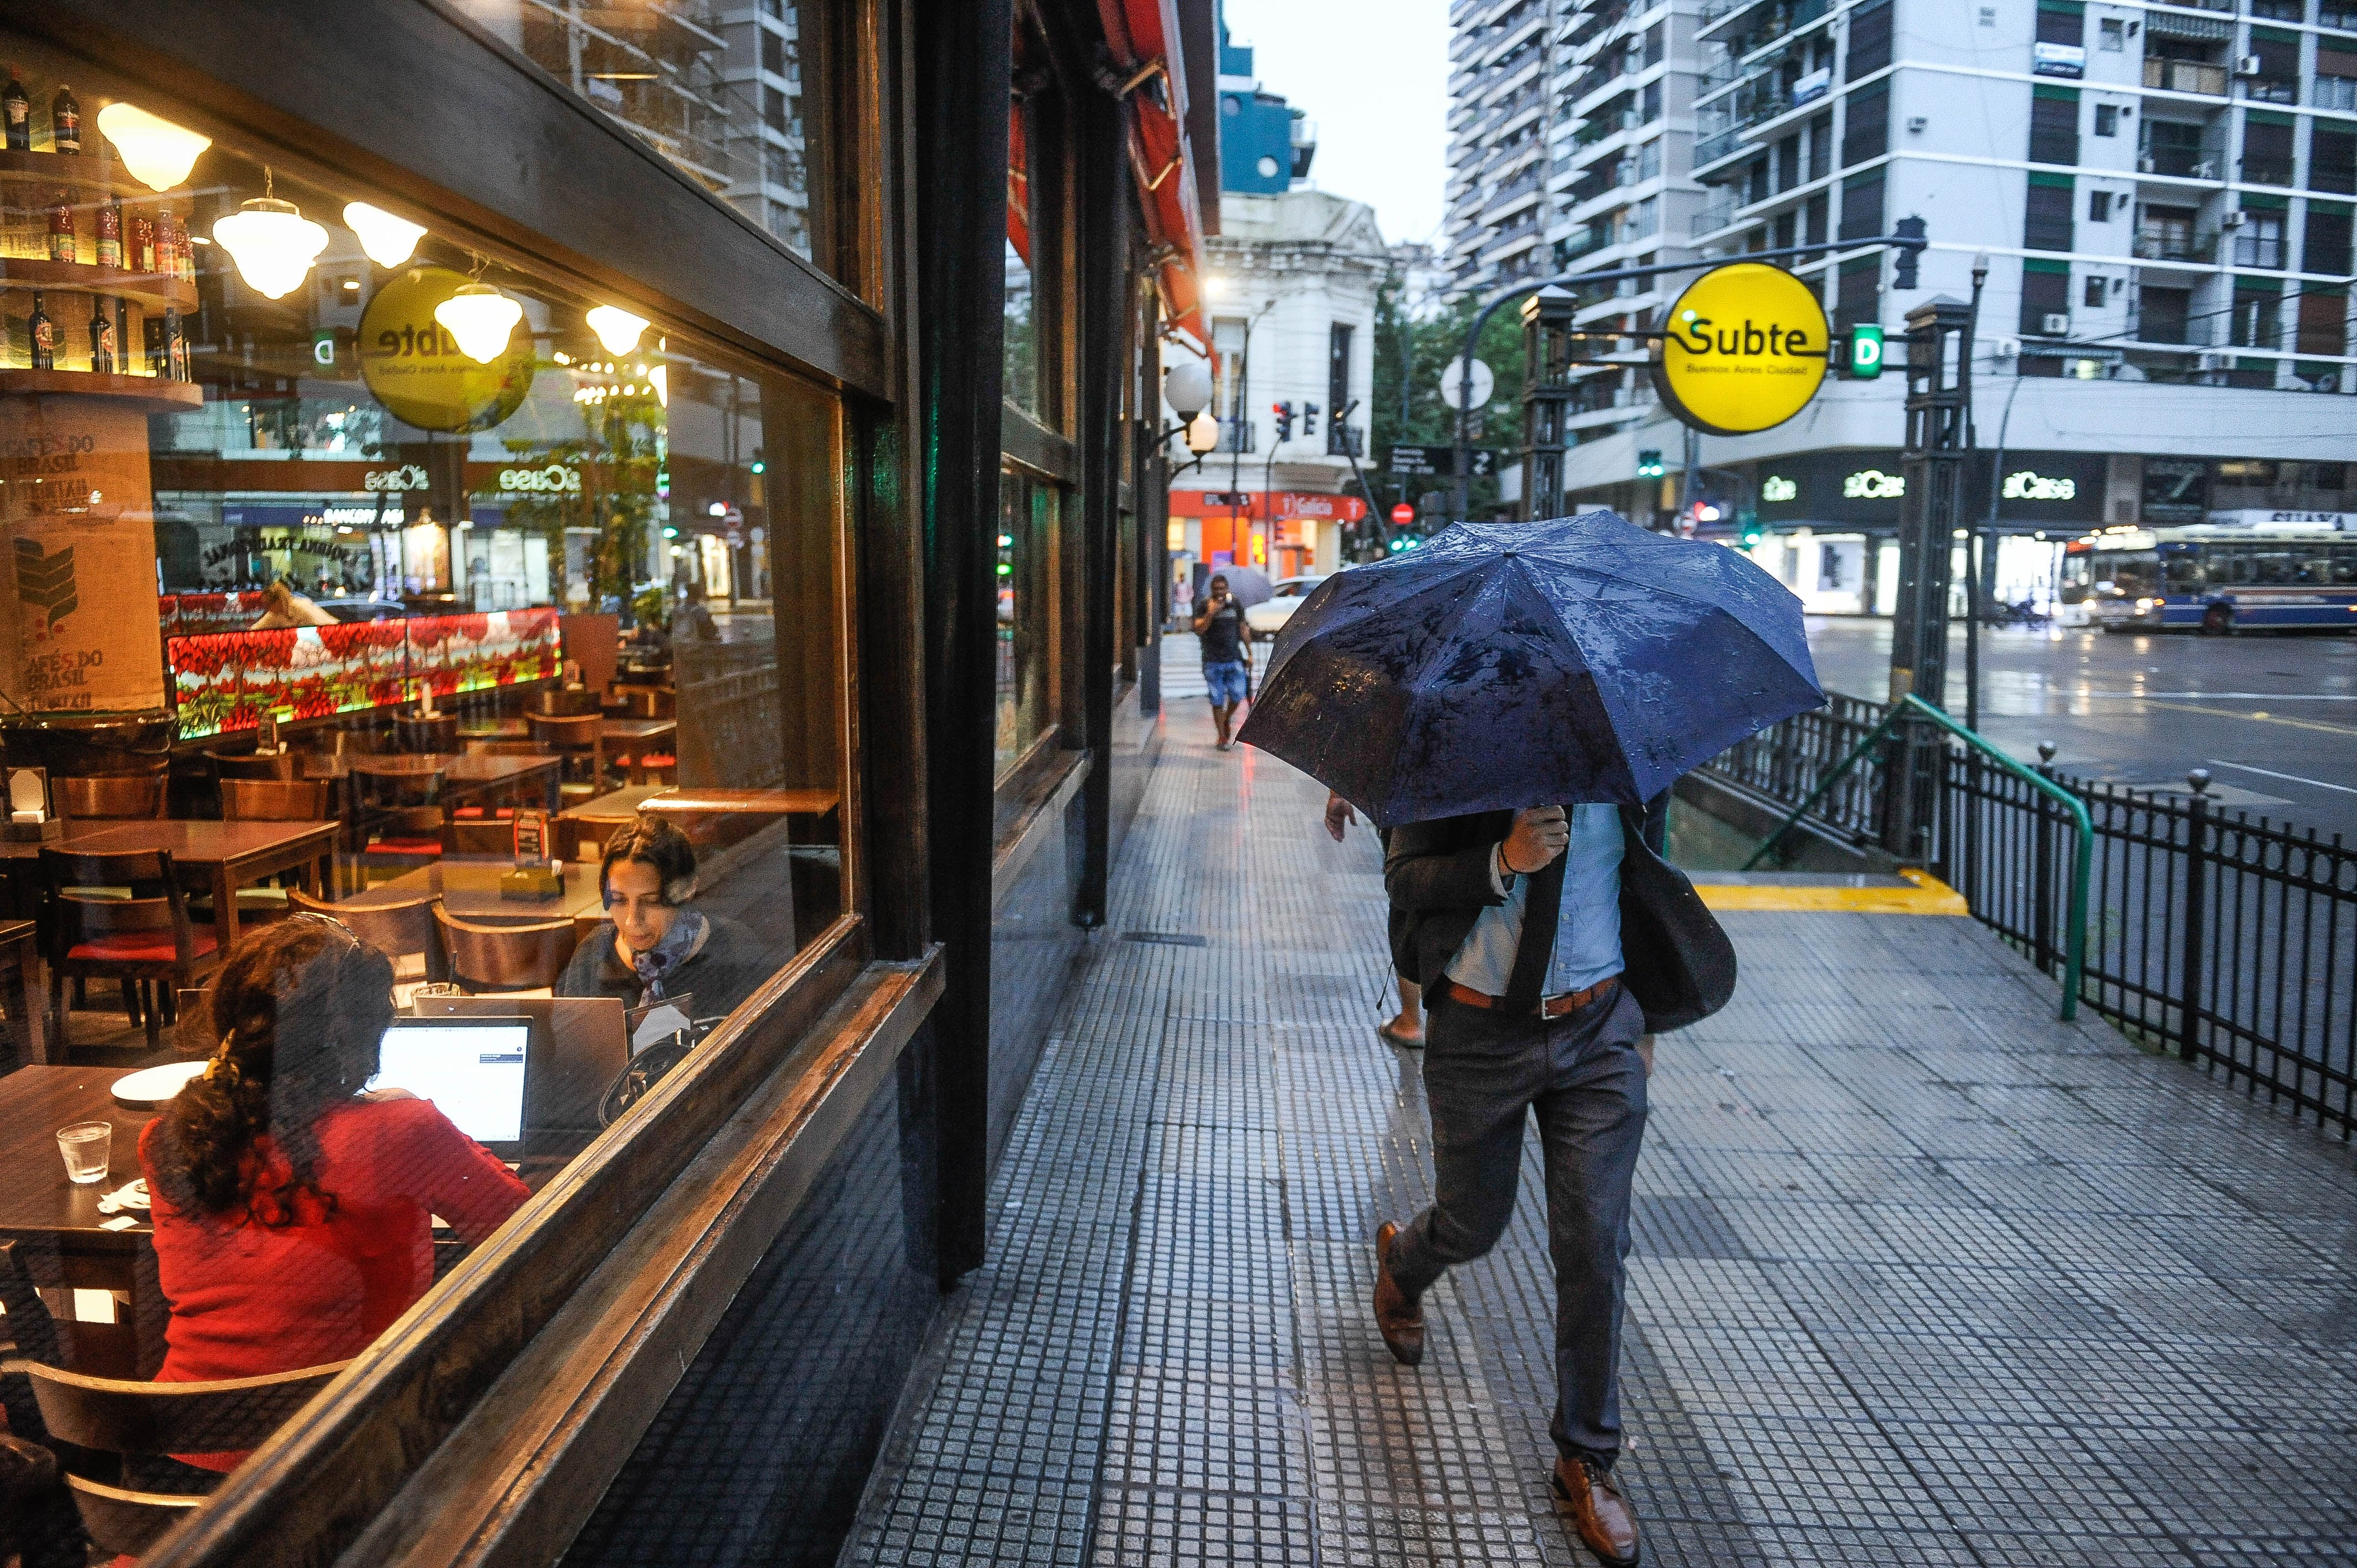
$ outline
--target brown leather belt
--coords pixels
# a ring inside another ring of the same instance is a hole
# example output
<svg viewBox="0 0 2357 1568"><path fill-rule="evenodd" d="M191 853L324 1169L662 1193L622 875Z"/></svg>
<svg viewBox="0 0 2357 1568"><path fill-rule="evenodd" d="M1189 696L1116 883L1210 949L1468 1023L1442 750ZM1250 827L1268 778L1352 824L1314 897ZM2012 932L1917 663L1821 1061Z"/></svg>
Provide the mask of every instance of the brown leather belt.
<svg viewBox="0 0 2357 1568"><path fill-rule="evenodd" d="M1549 1018L1561 1017L1608 995L1620 985L1620 978L1614 975L1581 990L1561 994L1544 1001L1540 1010L1541 1015ZM1485 1010L1499 1010L1504 1007L1504 999L1473 990L1444 975L1439 983L1438 993L1440 997Z"/></svg>

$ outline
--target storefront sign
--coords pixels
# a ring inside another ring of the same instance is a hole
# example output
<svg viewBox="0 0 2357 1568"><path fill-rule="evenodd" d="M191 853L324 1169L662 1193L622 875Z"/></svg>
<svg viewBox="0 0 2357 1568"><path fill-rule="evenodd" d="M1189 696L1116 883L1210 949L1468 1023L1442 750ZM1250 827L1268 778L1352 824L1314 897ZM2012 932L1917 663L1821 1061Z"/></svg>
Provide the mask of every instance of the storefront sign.
<svg viewBox="0 0 2357 1568"><path fill-rule="evenodd" d="M1794 416L1813 398L1826 373L1830 329L1816 295L1808 285L1781 269L1758 263L1738 263L1711 270L1691 284L1671 308L1664 336L1655 346L1651 375L1661 397L1684 423L1711 434L1738 435L1767 430Z"/></svg>
<svg viewBox="0 0 2357 1568"><path fill-rule="evenodd" d="M2083 46L2056 42L2038 41L2033 44L2033 73L2041 76L2080 80L2083 76L2086 51Z"/></svg>
<svg viewBox="0 0 2357 1568"><path fill-rule="evenodd" d="M2077 481L2068 477L2057 478L2041 475L2033 470L2027 468L2008 473L2004 478L2000 498L2009 500L2069 500L2076 498Z"/></svg>
<svg viewBox="0 0 2357 1568"><path fill-rule="evenodd" d="M492 428L511 416L530 391L537 352L529 331L514 334L506 350L486 365L466 353L436 317L435 310L469 279L450 269L428 266L410 268L379 289L363 312L357 345L362 378L369 390L395 417L422 430L468 433Z"/></svg>
<svg viewBox="0 0 2357 1568"><path fill-rule="evenodd" d="M1356 522L1368 517L1366 503L1358 497L1304 492L1218 491L1172 490L1169 496L1169 510L1173 516L1210 516L1235 513L1248 521L1300 518Z"/></svg>
<svg viewBox="0 0 2357 1568"><path fill-rule="evenodd" d="M2206 521L2213 526L2237 526L2256 529L2357 532L2357 513L2321 510L2237 509L2208 512Z"/></svg>
<svg viewBox="0 0 2357 1568"><path fill-rule="evenodd" d="M0 680L14 704L38 714L161 709L164 704L164 668L156 596L156 535L145 413L101 399L60 396L6 399L0 406L0 527L8 542L0 552L1 593L16 612L5 618L6 657Z"/></svg>
<svg viewBox="0 0 2357 1568"><path fill-rule="evenodd" d="M1771 474L1761 482L1760 499L1764 503L1790 502L1798 499L1799 489L1797 482L1792 478Z"/></svg>
<svg viewBox="0 0 2357 1568"><path fill-rule="evenodd" d="M1901 498L1907 490L1904 475L1886 472L1870 467L1847 474L1843 480L1842 494L1848 499L1878 499Z"/></svg>
<svg viewBox="0 0 2357 1568"><path fill-rule="evenodd" d="M2139 516L2147 525L2172 526L2201 523L2208 512L2212 465L2207 459L2147 456L2143 459Z"/></svg>
<svg viewBox="0 0 2357 1568"><path fill-rule="evenodd" d="M362 477L362 488L371 492L388 491L425 490L431 489L431 480L425 469L420 465L405 464L394 468L367 470Z"/></svg>
<svg viewBox="0 0 2357 1568"><path fill-rule="evenodd" d="M540 468L505 468L499 472L498 488L502 493L578 493L582 487L581 476L576 468L559 464L551 464Z"/></svg>

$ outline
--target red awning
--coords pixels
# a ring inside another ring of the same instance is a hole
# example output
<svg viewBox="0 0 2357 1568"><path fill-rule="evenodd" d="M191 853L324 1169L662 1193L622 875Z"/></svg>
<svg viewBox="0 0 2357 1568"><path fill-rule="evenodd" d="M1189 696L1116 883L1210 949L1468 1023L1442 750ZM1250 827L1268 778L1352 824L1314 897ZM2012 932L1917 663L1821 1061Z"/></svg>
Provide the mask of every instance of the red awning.
<svg viewBox="0 0 2357 1568"><path fill-rule="evenodd" d="M1022 102L1011 99L1008 124L1008 159L1006 237L1027 267L1031 264L1031 211L1028 172L1027 125Z"/></svg>
<svg viewBox="0 0 2357 1568"><path fill-rule="evenodd" d="M1150 242L1157 252L1157 272L1168 321L1211 351L1211 331L1203 312L1199 282L1203 248L1200 196L1195 184L1185 127L1186 101L1181 71L1170 67L1180 38L1174 0L1098 0L1098 8L1116 67L1131 88L1125 96L1129 127L1128 148Z"/></svg>

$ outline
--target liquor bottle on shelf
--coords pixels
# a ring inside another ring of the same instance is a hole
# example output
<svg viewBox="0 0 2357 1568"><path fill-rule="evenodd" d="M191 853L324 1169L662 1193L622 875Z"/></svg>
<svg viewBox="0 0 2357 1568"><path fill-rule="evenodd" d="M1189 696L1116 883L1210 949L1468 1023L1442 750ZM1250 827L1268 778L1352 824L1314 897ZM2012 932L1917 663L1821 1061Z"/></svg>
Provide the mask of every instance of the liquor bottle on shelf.
<svg viewBox="0 0 2357 1568"><path fill-rule="evenodd" d="M79 103L68 87L61 84L51 103L52 152L64 155L79 155L81 149L81 117Z"/></svg>
<svg viewBox="0 0 2357 1568"><path fill-rule="evenodd" d="M123 374L131 374L129 317L127 298L118 295L113 302L113 341L115 372Z"/></svg>
<svg viewBox="0 0 2357 1568"><path fill-rule="evenodd" d="M34 371L48 371L55 368L57 342L56 328L46 311L42 293L34 291L32 311L27 325L30 367Z"/></svg>
<svg viewBox="0 0 2357 1568"><path fill-rule="evenodd" d="M135 211L129 216L127 237L129 244L128 264L133 271L142 274L153 274L158 271L155 221L145 215Z"/></svg>
<svg viewBox="0 0 2357 1568"><path fill-rule="evenodd" d="M179 281L193 283L197 275L193 246L186 220L176 215L173 220L175 275Z"/></svg>
<svg viewBox="0 0 2357 1568"><path fill-rule="evenodd" d="M111 374L115 371L115 347L116 341L114 323L106 307L106 298L93 295L93 314L89 324L91 370L93 373Z"/></svg>
<svg viewBox="0 0 2357 1568"><path fill-rule="evenodd" d="M31 146L30 100L18 76L15 65L7 66L7 77L5 88L0 88L0 117L5 117L5 146L9 151L29 151Z"/></svg>
<svg viewBox="0 0 2357 1568"><path fill-rule="evenodd" d="M164 321L157 315L144 315L142 324L145 370L149 376L161 379L168 377L168 360L165 346Z"/></svg>
<svg viewBox="0 0 2357 1568"><path fill-rule="evenodd" d="M120 197L100 200L96 215L96 261L100 266L120 269L124 264L124 210Z"/></svg>
<svg viewBox="0 0 2357 1568"><path fill-rule="evenodd" d="M53 261L71 263L79 260L74 212L70 190L59 189L48 209L48 258Z"/></svg>
<svg viewBox="0 0 2357 1568"><path fill-rule="evenodd" d="M167 307L164 319L164 333L166 354L166 373L168 379L182 381L189 380L186 343L179 314L176 308Z"/></svg>

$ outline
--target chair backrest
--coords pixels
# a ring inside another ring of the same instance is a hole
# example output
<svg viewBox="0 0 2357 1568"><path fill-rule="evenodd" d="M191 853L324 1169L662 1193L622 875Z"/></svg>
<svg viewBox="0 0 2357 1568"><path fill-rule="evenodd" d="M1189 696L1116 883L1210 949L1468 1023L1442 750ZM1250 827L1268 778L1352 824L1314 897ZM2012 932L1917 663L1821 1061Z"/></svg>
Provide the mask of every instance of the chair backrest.
<svg viewBox="0 0 2357 1568"><path fill-rule="evenodd" d="M44 848L38 854L45 918L43 924L52 962L63 961L69 950L89 937L113 933L172 931L178 962L193 961L193 931L168 851L103 853ZM89 890L130 888L131 897Z"/></svg>
<svg viewBox="0 0 2357 1568"><path fill-rule="evenodd" d="M674 688L663 686L624 686L617 689L624 699L630 716L638 718L665 718L676 716L676 693Z"/></svg>
<svg viewBox="0 0 2357 1568"><path fill-rule="evenodd" d="M434 914L439 904L438 897L429 895L400 902L371 902L366 905L324 902L296 889L287 890L289 908L322 915L342 923L357 938L386 954L399 967L400 960L412 954L423 954L426 979L439 983L450 978L447 954Z"/></svg>
<svg viewBox="0 0 2357 1568"><path fill-rule="evenodd" d="M455 918L437 902L433 912L449 956L450 975L468 992L523 990L554 986L578 941L571 918L510 926L480 925Z"/></svg>
<svg viewBox="0 0 2357 1568"><path fill-rule="evenodd" d="M513 854L513 819L490 818L454 819L443 824L442 832L445 854L453 855L504 857Z"/></svg>
<svg viewBox="0 0 2357 1568"><path fill-rule="evenodd" d="M167 781L162 776L113 775L91 777L63 777L51 780L59 809L70 820L149 820L162 818Z"/></svg>
<svg viewBox="0 0 2357 1568"><path fill-rule="evenodd" d="M553 716L534 713L526 714L533 739L544 747L570 752L588 750L597 744L603 719L595 714L569 716Z"/></svg>
<svg viewBox="0 0 2357 1568"><path fill-rule="evenodd" d="M351 1363L348 1361L259 1377L208 1382L163 1382L94 1378L30 1362L25 1366L42 1418L54 1439L115 1455L241 1452L255 1448ZM70 1475L66 1477L87 1530L102 1549L118 1553L140 1554L204 1502L202 1496L144 1492Z"/></svg>
<svg viewBox="0 0 2357 1568"><path fill-rule="evenodd" d="M328 815L329 789L327 780L269 780L225 778L220 782L223 819L227 820L292 822L324 822Z"/></svg>
<svg viewBox="0 0 2357 1568"><path fill-rule="evenodd" d="M406 752L450 752L458 748L458 717L455 714L438 713L432 715L404 714L396 716L394 729L395 736L401 749Z"/></svg>
<svg viewBox="0 0 2357 1568"><path fill-rule="evenodd" d="M405 765L404 759L389 759L379 765L363 760L352 762L348 776L356 803L362 809L398 809L430 805L438 801L444 776L440 768L426 769Z"/></svg>
<svg viewBox="0 0 2357 1568"><path fill-rule="evenodd" d="M266 780L291 779L296 778L297 756L292 750L273 756L237 756L215 755L213 760L218 779L224 780Z"/></svg>
<svg viewBox="0 0 2357 1568"><path fill-rule="evenodd" d="M57 1365L66 1360L56 1323L39 1294L25 1241L0 1240L0 1309L5 1309L5 1360L27 1360ZM45 1441L46 1433L24 1372L0 1360L0 1407L13 1434L36 1442ZM54 1250L50 1251L51 1271L57 1273Z"/></svg>
<svg viewBox="0 0 2357 1568"><path fill-rule="evenodd" d="M600 708L597 693L585 689L546 689L536 693L532 700L531 711L546 716L562 716L599 715Z"/></svg>

